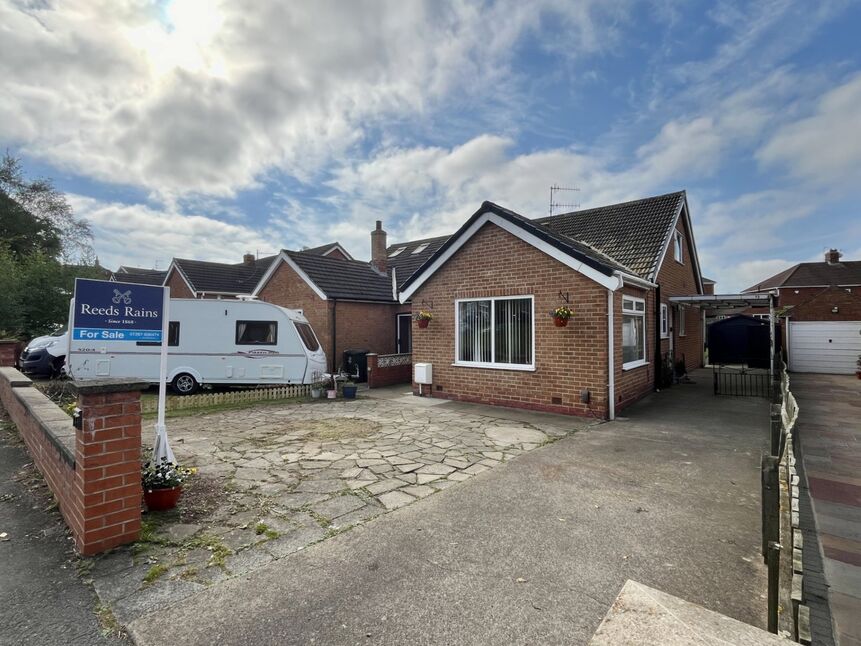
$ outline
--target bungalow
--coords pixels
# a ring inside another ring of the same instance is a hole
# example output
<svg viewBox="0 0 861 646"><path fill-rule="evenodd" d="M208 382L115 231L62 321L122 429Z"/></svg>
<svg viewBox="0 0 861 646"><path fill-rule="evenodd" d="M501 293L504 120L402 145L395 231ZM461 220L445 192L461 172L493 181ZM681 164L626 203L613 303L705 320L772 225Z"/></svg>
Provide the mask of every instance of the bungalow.
<svg viewBox="0 0 861 646"><path fill-rule="evenodd" d="M786 336L783 347L788 348L789 370L801 372L834 373L851 374L856 370L856 363L861 355L861 261L844 261L838 249L830 249L825 254L824 262L799 263L746 289L749 294L776 292L779 306L785 319Z"/></svg>
<svg viewBox="0 0 861 646"><path fill-rule="evenodd" d="M400 285L399 300L434 314L428 328L412 330L413 363L431 363L432 383L423 387L431 396L571 414L613 418L615 413L659 386L676 365L689 370L702 365L703 316L699 308L673 304L670 297L701 295L704 290L685 191L533 220L486 201L452 237L427 242L437 247L427 260ZM550 314L559 306L570 307L574 314L567 326L558 328Z"/></svg>

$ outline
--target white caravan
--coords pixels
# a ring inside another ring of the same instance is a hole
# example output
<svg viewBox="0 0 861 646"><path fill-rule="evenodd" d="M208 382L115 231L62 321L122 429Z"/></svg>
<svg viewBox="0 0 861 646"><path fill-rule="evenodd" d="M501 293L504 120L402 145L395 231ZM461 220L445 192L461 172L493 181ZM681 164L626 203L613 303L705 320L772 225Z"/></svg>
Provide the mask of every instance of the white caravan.
<svg viewBox="0 0 861 646"><path fill-rule="evenodd" d="M326 371L326 357L316 336L306 318L299 312L261 301L190 299L171 299L169 317L168 362L167 382L176 393L186 395L195 393L202 384L231 384L242 385L311 383L316 374ZM124 377L159 383L160 344L146 341L70 340L67 357L67 373L76 380ZM74 300L69 311L74 312Z"/></svg>

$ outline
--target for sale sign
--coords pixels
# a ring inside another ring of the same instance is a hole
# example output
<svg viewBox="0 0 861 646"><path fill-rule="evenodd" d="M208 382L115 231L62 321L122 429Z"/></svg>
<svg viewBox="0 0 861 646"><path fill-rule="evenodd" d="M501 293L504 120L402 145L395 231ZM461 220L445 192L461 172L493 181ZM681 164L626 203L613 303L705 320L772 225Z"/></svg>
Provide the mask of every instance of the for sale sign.
<svg viewBox="0 0 861 646"><path fill-rule="evenodd" d="M73 340L107 341L137 341L162 342L164 287L84 279L78 278L75 283L73 324Z"/></svg>

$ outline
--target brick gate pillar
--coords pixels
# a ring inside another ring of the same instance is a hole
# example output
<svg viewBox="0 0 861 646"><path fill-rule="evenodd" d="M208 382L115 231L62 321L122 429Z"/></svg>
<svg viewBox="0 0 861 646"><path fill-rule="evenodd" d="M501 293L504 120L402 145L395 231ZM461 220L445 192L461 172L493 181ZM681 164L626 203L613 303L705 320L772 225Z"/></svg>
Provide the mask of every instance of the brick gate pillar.
<svg viewBox="0 0 861 646"><path fill-rule="evenodd" d="M16 364L18 352L19 342L13 339L0 339L0 367L14 367Z"/></svg>
<svg viewBox="0 0 861 646"><path fill-rule="evenodd" d="M141 414L140 391L146 389L149 384L135 380L106 379L74 383L81 415L81 428L76 431L75 454L75 491L78 502L74 521L76 546L81 555L92 555L137 540L140 534L142 493L141 478Z"/></svg>

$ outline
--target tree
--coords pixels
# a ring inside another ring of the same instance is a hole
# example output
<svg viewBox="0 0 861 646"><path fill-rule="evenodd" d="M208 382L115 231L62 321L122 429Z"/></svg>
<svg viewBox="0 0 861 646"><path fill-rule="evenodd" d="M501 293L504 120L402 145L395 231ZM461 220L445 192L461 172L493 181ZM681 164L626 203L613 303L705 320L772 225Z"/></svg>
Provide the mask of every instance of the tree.
<svg viewBox="0 0 861 646"><path fill-rule="evenodd" d="M6 152L0 162L0 232L3 236L0 240L12 240L11 248L17 255L19 247L25 251L38 249L65 262L89 262L93 258L92 233L89 224L84 220L76 218L71 206L62 192L56 189L50 179L44 178L29 180L25 177L20 160Z"/></svg>
<svg viewBox="0 0 861 646"><path fill-rule="evenodd" d="M0 163L0 337L12 336L30 338L53 331L67 321L69 304L76 277L104 278L102 270L93 263L92 236L88 223L76 218L64 195L54 188L50 180L44 179L29 181L25 178L19 161L7 153Z"/></svg>

